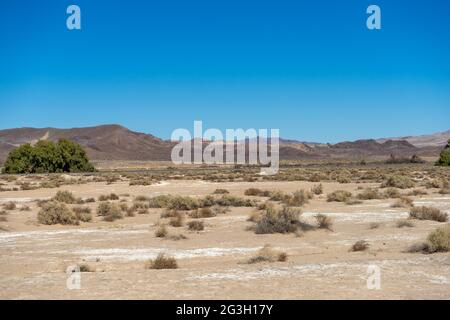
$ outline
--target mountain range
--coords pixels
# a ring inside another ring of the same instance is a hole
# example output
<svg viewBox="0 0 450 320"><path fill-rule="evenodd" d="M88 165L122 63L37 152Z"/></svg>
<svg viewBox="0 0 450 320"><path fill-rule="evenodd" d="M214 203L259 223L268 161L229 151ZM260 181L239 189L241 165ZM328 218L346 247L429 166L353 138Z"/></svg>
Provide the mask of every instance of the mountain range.
<svg viewBox="0 0 450 320"><path fill-rule="evenodd" d="M171 151L175 143L170 141L161 139L150 134L135 132L119 125L102 125L93 127L65 129L49 128L20 128L0 130L0 163L4 162L9 152L14 148L26 143L33 144L40 140L47 140L56 141L60 138L65 138L73 141L83 146L92 160L136 160L163 161L170 160ZM331 144L304 142L293 140L280 139L280 160L335 158L358 158L376 156L386 156L393 154L400 156L410 156L414 154L421 156L437 156L450 137L450 130L428 135L349 141Z"/></svg>

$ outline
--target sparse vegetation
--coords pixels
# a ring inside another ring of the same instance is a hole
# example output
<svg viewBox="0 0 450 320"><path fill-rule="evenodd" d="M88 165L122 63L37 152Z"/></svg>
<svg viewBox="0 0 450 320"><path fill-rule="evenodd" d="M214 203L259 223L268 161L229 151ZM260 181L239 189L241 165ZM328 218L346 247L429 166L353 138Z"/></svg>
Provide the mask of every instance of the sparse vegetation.
<svg viewBox="0 0 450 320"><path fill-rule="evenodd" d="M323 185L321 184L317 184L319 185L316 185L311 188L311 192L316 195L321 195L323 192Z"/></svg>
<svg viewBox="0 0 450 320"><path fill-rule="evenodd" d="M436 208L432 207L422 206L420 207L415 207L411 208L410 213L410 218L414 219L423 220L431 220L439 222L446 222L448 219L448 215L440 210Z"/></svg>
<svg viewBox="0 0 450 320"><path fill-rule="evenodd" d="M225 189L219 189L221 188L217 189L212 193L215 194L227 194L231 193L229 191Z"/></svg>
<svg viewBox="0 0 450 320"><path fill-rule="evenodd" d="M399 228L407 227L409 228L414 227L414 223L411 220L407 219L401 219L403 220L398 220L396 223L396 227Z"/></svg>
<svg viewBox="0 0 450 320"><path fill-rule="evenodd" d="M73 204L77 202L77 200L70 191L58 191L54 197L53 196L53 200L59 202L67 204Z"/></svg>
<svg viewBox="0 0 450 320"><path fill-rule="evenodd" d="M119 200L119 196L115 195L117 194L112 193L111 194L105 195L100 195L98 199L98 201L110 201Z"/></svg>
<svg viewBox="0 0 450 320"><path fill-rule="evenodd" d="M156 258L157 259L151 260L149 261L146 266L147 269L176 269L179 267L175 258L166 256L164 253L160 253Z"/></svg>
<svg viewBox="0 0 450 320"><path fill-rule="evenodd" d="M168 232L167 228L165 224L159 224L157 227L156 231L155 229L155 237L161 238L165 238L168 234Z"/></svg>
<svg viewBox="0 0 450 320"><path fill-rule="evenodd" d="M364 251L368 249L369 248L369 244L364 240L360 240L353 244L350 250L350 251L355 252Z"/></svg>
<svg viewBox="0 0 450 320"><path fill-rule="evenodd" d="M47 140L40 140L34 147L30 144L25 144L12 150L9 154L3 168L2 173L11 174L18 174L62 172L91 172L95 171L94 167L90 164L85 152L81 146L65 139L60 139L57 144Z"/></svg>
<svg viewBox="0 0 450 320"><path fill-rule="evenodd" d="M352 193L348 191L341 190L337 190L327 195L327 201L330 202L345 202L349 200L352 196Z"/></svg>
<svg viewBox="0 0 450 320"><path fill-rule="evenodd" d="M449 252L450 250L450 225L446 225L446 226L438 228L430 233L427 238L427 242L429 243L430 247L429 251L432 252Z"/></svg>
<svg viewBox="0 0 450 320"><path fill-rule="evenodd" d="M79 223L77 218L71 210L63 203L51 202L47 202L38 213L37 218L38 222L42 224L49 225L59 224L66 225L76 225Z"/></svg>
<svg viewBox="0 0 450 320"><path fill-rule="evenodd" d="M402 189L407 189L412 188L416 185L415 184L409 177L397 175L393 175L395 176L389 176L387 180L382 183L381 187L383 188L390 187Z"/></svg>
<svg viewBox="0 0 450 320"><path fill-rule="evenodd" d="M10 211L15 210L17 206L16 205L14 202L8 202L4 204L2 205L4 206L2 206L4 210L6 210Z"/></svg>
<svg viewBox="0 0 450 320"><path fill-rule="evenodd" d="M106 221L111 222L123 218L123 215L118 205L115 204L110 202L101 202L98 206L97 211L97 215L103 217L103 220Z"/></svg>
<svg viewBox="0 0 450 320"><path fill-rule="evenodd" d="M278 250L273 249L270 245L266 245L256 253L256 255L248 260L248 264L251 264L265 262L283 262L287 261L288 255L284 252L282 252Z"/></svg>
<svg viewBox="0 0 450 320"><path fill-rule="evenodd" d="M264 211L261 215L260 219L256 221L254 228L254 232L257 234L285 233L294 233L298 228L300 223L299 218L301 212L297 209L286 206L279 210L273 208L269 208Z"/></svg>
<svg viewBox="0 0 450 320"><path fill-rule="evenodd" d="M334 220L330 217L323 214L319 214L315 216L318 226L319 229L326 229L332 231L333 221Z"/></svg>
<svg viewBox="0 0 450 320"><path fill-rule="evenodd" d="M188 229L191 231L200 231L204 230L204 222L199 220L194 220L196 221L192 221L188 222Z"/></svg>

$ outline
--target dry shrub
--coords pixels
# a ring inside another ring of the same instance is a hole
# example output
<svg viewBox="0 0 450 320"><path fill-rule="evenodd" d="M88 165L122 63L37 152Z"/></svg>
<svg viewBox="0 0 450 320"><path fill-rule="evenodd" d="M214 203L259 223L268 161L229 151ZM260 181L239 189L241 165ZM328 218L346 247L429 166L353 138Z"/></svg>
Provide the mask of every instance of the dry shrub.
<svg viewBox="0 0 450 320"><path fill-rule="evenodd" d="M170 218L169 224L174 227L182 227L184 224L184 215L180 213L179 213L175 216Z"/></svg>
<svg viewBox="0 0 450 320"><path fill-rule="evenodd" d="M166 209L161 213L160 217L163 218L170 218L178 216L180 214L178 210L170 209Z"/></svg>
<svg viewBox="0 0 450 320"><path fill-rule="evenodd" d="M316 195L321 195L323 192L323 185L321 184L317 184L319 185L316 185L311 188L311 192Z"/></svg>
<svg viewBox="0 0 450 320"><path fill-rule="evenodd" d="M77 217L73 213L64 203L52 202L47 202L38 213L37 218L38 222L42 224L49 225L59 224L66 225L76 225L79 223Z"/></svg>
<svg viewBox="0 0 450 320"><path fill-rule="evenodd" d="M192 221L188 222L188 229L191 231L200 231L204 230L204 223L203 221L195 220L197 221Z"/></svg>
<svg viewBox="0 0 450 320"><path fill-rule="evenodd" d="M361 193L357 195L357 198L361 200L368 200L381 199L384 197L375 189L367 188Z"/></svg>
<svg viewBox="0 0 450 320"><path fill-rule="evenodd" d="M294 233L298 228L300 224L299 217L302 211L289 207L283 207L280 211L273 208L270 208L266 210L261 214L261 218L257 221L254 227L254 232L257 234L287 233Z"/></svg>
<svg viewBox="0 0 450 320"><path fill-rule="evenodd" d="M380 228L383 225L379 222L371 222L369 225L369 229L371 229L371 230Z"/></svg>
<svg viewBox="0 0 450 320"><path fill-rule="evenodd" d="M241 198L236 196L230 195L224 195L220 198L216 199L215 200L213 204L221 206L230 207L252 207L256 206L256 202L250 199ZM208 206L204 204L203 202L203 206Z"/></svg>
<svg viewBox="0 0 450 320"><path fill-rule="evenodd" d="M229 212L230 210L230 208L228 207L224 207L217 205L215 205L211 207L211 209L214 215L216 216L221 214L225 214Z"/></svg>
<svg viewBox="0 0 450 320"><path fill-rule="evenodd" d="M256 211L251 212L247 220L247 221L252 222L256 222L260 220L261 218L261 214L260 212L255 210Z"/></svg>
<svg viewBox="0 0 450 320"><path fill-rule="evenodd" d="M76 218L80 221L85 222L91 222L93 218L91 213L91 209L88 207L75 207L72 209L75 214Z"/></svg>
<svg viewBox="0 0 450 320"><path fill-rule="evenodd" d="M168 195L161 195L152 198L149 200L149 204L150 208L167 208L172 197Z"/></svg>
<svg viewBox="0 0 450 320"><path fill-rule="evenodd" d="M177 234L175 235L171 235L167 238L170 240L177 241L188 239L185 235L181 234Z"/></svg>
<svg viewBox="0 0 450 320"><path fill-rule="evenodd" d="M348 205L355 205L363 203L363 201L358 199L356 199L352 197L351 197L344 202Z"/></svg>
<svg viewBox="0 0 450 320"><path fill-rule="evenodd" d="M142 195L138 195L140 196L136 196L136 198L134 200L137 202L146 202L150 200L151 199L147 197Z"/></svg>
<svg viewBox="0 0 450 320"><path fill-rule="evenodd" d="M98 199L100 201L110 201L119 200L119 196L115 195L117 194L112 193L108 195L100 195Z"/></svg>
<svg viewBox="0 0 450 320"><path fill-rule="evenodd" d="M388 187L384 192L384 197L389 198L397 198L401 197L401 195L400 191L396 188Z"/></svg>
<svg viewBox="0 0 450 320"><path fill-rule="evenodd" d="M427 195L427 192L424 190L419 189L415 189L411 191L406 195L411 196L416 196Z"/></svg>
<svg viewBox="0 0 450 320"><path fill-rule="evenodd" d="M54 201L60 202L68 204L73 204L77 202L77 200L70 191L58 191L56 195L53 198Z"/></svg>
<svg viewBox="0 0 450 320"><path fill-rule="evenodd" d="M265 262L283 262L287 261L288 255L284 252L282 252L274 249L269 245L265 245L264 247L257 252L255 256L249 259L247 263L250 264Z"/></svg>
<svg viewBox="0 0 450 320"><path fill-rule="evenodd" d="M113 203L107 202L103 202L98 205L97 212L97 216L102 216L104 221L112 222L113 221L124 218L123 217L123 215L118 205Z"/></svg>
<svg viewBox="0 0 450 320"><path fill-rule="evenodd" d="M406 189L413 188L415 185L414 181L407 177L406 176L394 175L395 176L390 176L387 180L382 183L381 187L383 188L388 187L392 187L402 189Z"/></svg>
<svg viewBox="0 0 450 320"><path fill-rule="evenodd" d="M204 218L208 218L216 216L210 208L201 208L193 211L189 214L190 217L195 219Z"/></svg>
<svg viewBox="0 0 450 320"><path fill-rule="evenodd" d="M334 220L330 217L323 214L319 214L315 216L318 226L319 229L326 229L332 231L333 221Z"/></svg>
<svg viewBox="0 0 450 320"><path fill-rule="evenodd" d="M229 194L230 192L226 189L221 189L220 188L216 189L213 193L214 194Z"/></svg>
<svg viewBox="0 0 450 320"><path fill-rule="evenodd" d="M93 198L88 198L83 201L86 203L94 203L97 201Z"/></svg>
<svg viewBox="0 0 450 320"><path fill-rule="evenodd" d="M446 226L438 228L430 233L427 238L427 242L429 243L430 247L430 252L449 252L450 250L450 225L446 225Z"/></svg>
<svg viewBox="0 0 450 320"><path fill-rule="evenodd" d="M4 206L2 206L4 210L6 210L10 211L15 210L17 206L16 205L14 202L9 202L4 204L2 205Z"/></svg>
<svg viewBox="0 0 450 320"><path fill-rule="evenodd" d="M160 225L158 225L157 229L155 231L155 236L159 238L164 238L168 235L168 231L166 225L162 224Z"/></svg>
<svg viewBox="0 0 450 320"><path fill-rule="evenodd" d="M244 194L247 196L254 196L265 197L269 197L271 196L271 192L266 190L262 190L257 188L250 188L246 190L245 190Z"/></svg>
<svg viewBox="0 0 450 320"><path fill-rule="evenodd" d="M287 196L281 201L288 206L299 207L304 206L302 205L307 204L312 197L312 195L310 192L303 190L300 190L296 191L290 195Z"/></svg>
<svg viewBox="0 0 450 320"><path fill-rule="evenodd" d="M360 240L353 244L350 250L350 251L354 252L363 251L367 250L369 248L369 244L364 240Z"/></svg>
<svg viewBox="0 0 450 320"><path fill-rule="evenodd" d="M439 190L439 194L443 195L447 195L450 194L450 189L445 189L443 188Z"/></svg>
<svg viewBox="0 0 450 320"><path fill-rule="evenodd" d="M352 197L352 193L348 191L341 190L337 190L327 195L327 201L330 202L345 202L348 200Z"/></svg>
<svg viewBox="0 0 450 320"><path fill-rule="evenodd" d="M448 219L448 215L440 210L436 208L430 207L422 206L420 207L413 207L410 211L409 216L410 214L410 218L421 220L430 220L440 222L446 222Z"/></svg>
<svg viewBox="0 0 450 320"><path fill-rule="evenodd" d="M396 223L396 227L399 228L408 227L410 228L415 226L413 222L411 220L405 219L401 219L403 220L398 220Z"/></svg>
<svg viewBox="0 0 450 320"><path fill-rule="evenodd" d="M29 211L32 209L28 206L26 205L22 205L24 206L21 206L20 211Z"/></svg>
<svg viewBox="0 0 450 320"><path fill-rule="evenodd" d="M390 206L394 208L405 207L413 207L413 201L412 199L405 196L400 197L395 203Z"/></svg>
<svg viewBox="0 0 450 320"><path fill-rule="evenodd" d="M81 264L78 266L81 273L82 272L88 273L90 272L94 272L96 271L87 264Z"/></svg>
<svg viewBox="0 0 450 320"><path fill-rule="evenodd" d="M346 175L341 175L336 178L336 181L342 184L351 183L351 177Z"/></svg>
<svg viewBox="0 0 450 320"><path fill-rule="evenodd" d="M430 253L430 245L426 242L418 242L420 243L416 243L408 247L408 248L406 251L406 252L411 253L415 253L419 252L426 253Z"/></svg>
<svg viewBox="0 0 450 320"><path fill-rule="evenodd" d="M146 269L176 269L179 267L175 258L166 256L164 253L160 253L156 258L157 259L151 260L146 264Z"/></svg>

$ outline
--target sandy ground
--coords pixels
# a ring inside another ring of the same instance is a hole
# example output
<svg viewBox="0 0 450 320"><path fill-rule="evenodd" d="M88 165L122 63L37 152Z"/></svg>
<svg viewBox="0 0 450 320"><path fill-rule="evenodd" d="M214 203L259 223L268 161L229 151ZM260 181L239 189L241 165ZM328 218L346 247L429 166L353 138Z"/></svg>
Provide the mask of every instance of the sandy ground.
<svg viewBox="0 0 450 320"><path fill-rule="evenodd" d="M300 182L214 183L199 181L166 181L154 186L130 186L125 182L111 184L99 183L66 186L58 189L0 192L0 204L10 201L17 202L18 209L8 212L7 221L1 224L10 231L0 231L0 298L5 299L450 299L450 254L446 253L429 255L403 252L410 245L424 240L429 232L443 223L429 221L415 221L413 228L396 228L396 221L409 216L406 208L390 208L395 199L365 201L361 204L351 206L341 203L327 202L325 195L318 196L303 208L303 219L312 221L317 213L325 213L334 219L333 231L321 230L307 231L300 236L292 234L257 235L245 229L252 224L246 221L253 208L234 208L227 214L205 219L206 229L201 232L191 232L184 228L168 228L171 234L184 234L188 239L178 241L156 238L154 234L161 210L152 208L149 214L130 217L110 223L102 221L97 217L90 223L84 223L79 226L46 226L37 224L36 217L38 210L35 200L51 198L59 190L71 190L76 197L86 198L111 193L132 195L124 198L131 202L133 196L142 195L176 194L196 196L209 194L217 188L224 188L236 195L243 196L244 190L250 187L288 192L311 188L315 183ZM247 260L267 243L289 254L288 262L246 264ZM69 290L66 284L68 277L65 271L68 266L87 262L96 272L81 273L81 289ZM149 270L144 267L147 260L155 257L162 251L176 258L180 268L175 270ZM431 192L427 195L414 198L416 205L432 205L448 213L450 209L450 197ZM379 289L367 288L368 266L377 266L381 273L381 285ZM378 186L374 184L351 184L323 183L325 194L339 188L355 192L358 186ZM362 252L348 252L351 245L359 240L366 240L370 245L369 250ZM380 222L380 228L369 229L372 222ZM23 205L29 206L31 211L19 211ZM94 211L98 203L88 204Z"/></svg>

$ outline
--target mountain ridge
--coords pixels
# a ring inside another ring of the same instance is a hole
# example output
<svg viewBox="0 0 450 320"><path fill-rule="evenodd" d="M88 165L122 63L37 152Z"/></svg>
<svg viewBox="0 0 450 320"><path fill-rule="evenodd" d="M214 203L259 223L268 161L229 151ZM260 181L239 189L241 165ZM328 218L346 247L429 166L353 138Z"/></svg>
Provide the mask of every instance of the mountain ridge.
<svg viewBox="0 0 450 320"><path fill-rule="evenodd" d="M73 141L83 146L92 160L131 160L166 161L170 160L171 150L176 143L161 139L151 134L132 131L125 127L117 124L106 124L97 126L62 129L49 127L41 128L24 127L0 130L0 163L4 162L9 152L14 148L22 144L29 143L33 144L40 140L47 140L56 141L60 138L65 138ZM442 146L445 146L447 140L450 136L450 130L431 135L413 136L408 136L403 139L398 138L364 139L352 141L345 141L334 144L329 144L280 139L280 158L284 160L307 159L315 159L328 157L351 158L359 158L369 156L385 156L391 154L403 156L410 156L414 154L425 156L437 156Z"/></svg>

